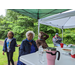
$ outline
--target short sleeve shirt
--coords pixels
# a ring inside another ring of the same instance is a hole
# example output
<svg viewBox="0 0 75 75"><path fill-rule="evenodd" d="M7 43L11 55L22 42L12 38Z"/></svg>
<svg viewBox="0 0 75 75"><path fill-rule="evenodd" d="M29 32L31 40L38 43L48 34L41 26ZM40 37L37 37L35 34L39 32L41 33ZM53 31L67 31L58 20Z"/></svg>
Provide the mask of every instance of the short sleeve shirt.
<svg viewBox="0 0 75 75"><path fill-rule="evenodd" d="M10 44L12 40L13 39L7 39L6 44L7 42L7 52L11 51L10 50Z"/></svg>

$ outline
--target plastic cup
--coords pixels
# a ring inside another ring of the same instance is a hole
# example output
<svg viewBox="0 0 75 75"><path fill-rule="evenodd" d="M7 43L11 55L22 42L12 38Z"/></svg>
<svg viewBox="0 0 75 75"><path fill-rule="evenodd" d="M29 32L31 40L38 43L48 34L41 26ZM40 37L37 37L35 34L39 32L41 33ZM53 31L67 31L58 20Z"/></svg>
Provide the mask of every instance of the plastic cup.
<svg viewBox="0 0 75 75"><path fill-rule="evenodd" d="M75 54L70 56L73 58L75 58Z"/></svg>
<svg viewBox="0 0 75 75"><path fill-rule="evenodd" d="M62 43L60 43L60 44L60 45L62 49L64 44Z"/></svg>

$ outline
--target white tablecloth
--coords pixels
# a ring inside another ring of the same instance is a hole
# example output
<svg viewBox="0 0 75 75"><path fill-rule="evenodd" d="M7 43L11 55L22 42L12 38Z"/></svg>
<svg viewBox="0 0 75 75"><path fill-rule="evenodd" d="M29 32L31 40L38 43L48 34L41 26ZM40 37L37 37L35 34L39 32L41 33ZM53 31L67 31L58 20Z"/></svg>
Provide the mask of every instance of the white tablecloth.
<svg viewBox="0 0 75 75"><path fill-rule="evenodd" d="M28 65L47 65L46 53L44 53L44 60L45 58L44 62L40 63L42 62L39 62L39 52L37 50L37 52L30 54L24 55L20 57L20 61ZM57 50L60 51L60 58L61 59L57 60L58 53L56 56L55 65L75 65L75 59L70 56L71 55L66 55L62 54L62 53L61 49L63 48L57 47ZM66 47L66 49L67 49L67 48Z"/></svg>

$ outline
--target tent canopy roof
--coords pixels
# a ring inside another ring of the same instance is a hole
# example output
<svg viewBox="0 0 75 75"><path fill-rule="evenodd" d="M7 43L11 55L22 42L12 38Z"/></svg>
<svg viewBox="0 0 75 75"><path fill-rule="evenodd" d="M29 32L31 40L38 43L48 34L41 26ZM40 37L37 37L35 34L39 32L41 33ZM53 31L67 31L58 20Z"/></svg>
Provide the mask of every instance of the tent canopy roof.
<svg viewBox="0 0 75 75"><path fill-rule="evenodd" d="M53 26L59 28L63 29L62 28L64 29L69 28L75 28L75 11L70 11L72 12L67 12L58 14L51 16L40 19L39 20L40 23L46 25Z"/></svg>
<svg viewBox="0 0 75 75"><path fill-rule="evenodd" d="M33 18L38 19L42 18L56 14L64 12L68 10L71 10L69 9L9 9L11 10L19 13Z"/></svg>

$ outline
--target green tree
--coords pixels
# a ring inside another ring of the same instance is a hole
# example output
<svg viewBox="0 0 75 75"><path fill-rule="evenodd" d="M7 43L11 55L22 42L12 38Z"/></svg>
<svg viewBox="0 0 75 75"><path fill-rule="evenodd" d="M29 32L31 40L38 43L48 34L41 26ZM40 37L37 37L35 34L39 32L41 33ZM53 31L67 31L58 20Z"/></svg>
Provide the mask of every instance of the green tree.
<svg viewBox="0 0 75 75"><path fill-rule="evenodd" d="M7 10L6 15L7 16L2 19L4 20L1 20L0 24L1 22L1 27L4 28L0 30L3 31L1 33L3 34L1 38L5 38L7 34L8 31L13 31L15 35L15 37L17 40L21 40L25 37L25 33L30 30L34 31L36 34L37 32L36 33L37 29L36 31L37 27L34 22L38 21L35 19L33 19L27 16L22 15L16 12L9 10Z"/></svg>

